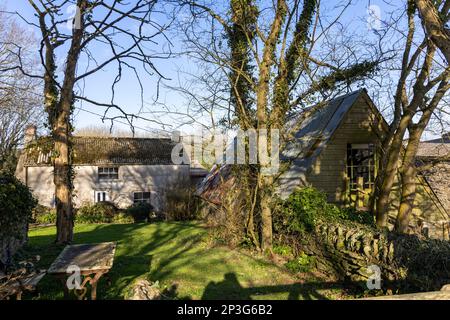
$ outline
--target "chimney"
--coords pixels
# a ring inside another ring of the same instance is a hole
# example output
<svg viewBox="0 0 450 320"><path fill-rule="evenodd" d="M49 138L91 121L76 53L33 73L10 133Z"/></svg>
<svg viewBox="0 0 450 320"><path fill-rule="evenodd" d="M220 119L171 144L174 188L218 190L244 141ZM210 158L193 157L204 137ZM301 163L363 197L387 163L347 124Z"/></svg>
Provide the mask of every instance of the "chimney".
<svg viewBox="0 0 450 320"><path fill-rule="evenodd" d="M26 145L36 139L36 135L37 127L34 125L30 124L25 128L24 143Z"/></svg>

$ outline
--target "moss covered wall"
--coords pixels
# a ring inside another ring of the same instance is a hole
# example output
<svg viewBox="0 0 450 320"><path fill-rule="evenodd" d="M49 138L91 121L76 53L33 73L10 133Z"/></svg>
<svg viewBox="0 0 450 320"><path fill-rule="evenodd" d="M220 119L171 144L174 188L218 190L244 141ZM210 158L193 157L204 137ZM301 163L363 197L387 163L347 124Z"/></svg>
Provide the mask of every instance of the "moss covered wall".
<svg viewBox="0 0 450 320"><path fill-rule="evenodd" d="M311 234L298 236L290 239L290 245L294 245L308 254L316 256L317 265L319 269L328 271L341 279L364 284L373 273L368 269L370 265L380 266L382 279L382 289L399 289L404 292L425 291L439 290L443 285L450 283L450 241L420 239L416 236L400 235L379 232L371 228L353 223L319 222Z"/></svg>

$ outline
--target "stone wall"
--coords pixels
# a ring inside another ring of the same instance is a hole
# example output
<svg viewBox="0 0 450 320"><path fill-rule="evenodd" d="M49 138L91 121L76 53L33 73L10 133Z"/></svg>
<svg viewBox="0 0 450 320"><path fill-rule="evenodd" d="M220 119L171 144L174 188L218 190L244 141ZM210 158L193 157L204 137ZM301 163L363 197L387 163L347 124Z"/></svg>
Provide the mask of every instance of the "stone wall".
<svg viewBox="0 0 450 320"><path fill-rule="evenodd" d="M423 173L435 193L442 203L447 212L450 212L450 186L449 188L450 180L450 161L441 161L433 166L428 170Z"/></svg>
<svg viewBox="0 0 450 320"><path fill-rule="evenodd" d="M401 290L403 292L428 291L438 290L444 285L450 282L450 242L441 240L420 239L416 236L402 235L397 235L390 233L383 233L368 227L351 223L346 224L326 222L321 222L316 225L315 229L309 236L301 235L290 239L290 245L296 245L298 250L304 251L308 254L316 256L317 266L320 270L325 270L332 273L340 279L365 284L367 280L374 273L368 268L372 265L376 265L381 269L382 285L383 289Z"/></svg>
<svg viewBox="0 0 450 320"><path fill-rule="evenodd" d="M98 166L74 166L75 175L74 182L74 206L79 207L86 203L94 203L95 191L106 191L109 201L114 202L119 208L126 208L133 203L133 193L146 191L151 192L151 203L157 211L163 211L165 206L165 195L169 192L178 188L186 188L189 184L189 166L185 165L123 165L119 167L119 179L115 180L99 181L97 171ZM47 166L40 166L38 167L29 167L25 168L27 177L26 182L27 186L32 190L34 196L38 199L40 204L49 207L54 207L54 198L53 167Z"/></svg>

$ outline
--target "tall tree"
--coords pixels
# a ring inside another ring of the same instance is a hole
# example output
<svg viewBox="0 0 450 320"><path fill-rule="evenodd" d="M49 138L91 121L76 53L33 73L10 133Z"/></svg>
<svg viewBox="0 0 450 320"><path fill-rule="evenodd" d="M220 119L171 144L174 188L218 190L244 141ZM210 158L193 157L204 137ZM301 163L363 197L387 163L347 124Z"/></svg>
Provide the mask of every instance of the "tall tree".
<svg viewBox="0 0 450 320"><path fill-rule="evenodd" d="M391 195L396 179L400 174L401 196L395 227L398 232L407 232L410 217L413 209L416 192L416 170L414 160L422 134L427 126L432 116L449 89L448 85L450 70L447 63L436 54L436 46L432 36L427 34L427 26L429 22L423 20L428 15L420 14L425 31L421 33L416 28L415 21L419 7L415 1L410 0L407 4L407 17L408 27L400 74L397 84L394 101L394 118L390 125L389 132L383 143L382 157L376 185L374 207L376 213L377 227L386 228L388 224L388 217L391 206ZM444 24L448 22L449 14L448 2L443 5L442 14L448 20L443 20ZM423 34L423 39L419 45L415 45L414 39L417 34ZM406 136L408 137L405 148L403 142Z"/></svg>
<svg viewBox="0 0 450 320"><path fill-rule="evenodd" d="M138 0L131 3L116 0L112 1L90 0L27 0L34 10L37 21L25 21L30 25L38 28L41 36L40 56L44 71L44 76L26 74L44 79L44 103L53 142L53 155L55 192L57 215L57 243L70 243L73 238L72 182L73 178L71 137L72 129L71 115L76 100L83 100L91 104L119 110L130 125L137 116L126 112L125 108L114 103L114 92L123 75L125 69L129 69L136 77L141 87L141 74L162 76L153 65L152 57L165 58L169 54L149 52L149 48L155 47L160 36L164 38L163 33L168 25L159 25L152 17L157 0ZM75 91L76 84L112 65L116 72L112 77L111 94L111 102L98 102ZM91 51L100 50L102 45L110 55L102 61ZM56 63L61 57L64 61L64 68L60 73ZM75 8L76 15L68 19L65 14L71 8ZM81 56L90 62L80 67ZM71 23L70 32L65 31L68 23ZM24 72L23 65L17 67ZM138 71L136 65L142 66ZM59 75L63 81L58 81Z"/></svg>
<svg viewBox="0 0 450 320"><path fill-rule="evenodd" d="M449 19L450 1L415 0L415 4L420 14L421 21L424 27L426 33L432 42L440 49L446 60L448 65L450 62L450 31L447 25Z"/></svg>
<svg viewBox="0 0 450 320"><path fill-rule="evenodd" d="M14 19L7 17L5 13L0 13L0 169L6 170L13 173L16 166L18 149L22 144L24 136L24 132L27 125L33 123L37 125L42 122L43 114L40 91L41 81L37 79L30 78L19 71L16 67L19 62L18 57L18 53L20 52L25 69L31 70L39 67L37 56L33 51L31 46L36 40L25 31Z"/></svg>
<svg viewBox="0 0 450 320"><path fill-rule="evenodd" d="M340 85L348 86L352 83L374 72L378 63L377 59L369 60L362 58L344 61L324 61L316 56L315 48L318 40L330 29L320 25L319 2L315 0L291 1L278 0L273 2L267 1L258 2L251 0L231 0L222 15L218 13L222 6L214 6L198 1L177 1L188 8L194 19L206 14L211 24L211 30L205 38L209 43L205 45L199 35L202 30L196 30L197 35L188 35L187 40L199 54L200 59L215 64L227 75L235 121L240 129L254 129L261 133L279 130L283 139L289 137L289 128L285 128L286 118L292 111L317 99L321 100ZM248 166L257 172L251 192L253 204L246 209L249 215L253 213L255 208L260 222L260 245L262 250L272 250L272 215L274 192L277 182L277 175L266 175L268 164L259 159L258 166ZM259 134L258 146L268 146L269 153L271 148L270 134ZM228 38L228 47L223 49L221 34ZM216 23L221 26L220 32L214 28ZM282 139L281 148L286 142ZM339 13L334 23L339 19Z"/></svg>

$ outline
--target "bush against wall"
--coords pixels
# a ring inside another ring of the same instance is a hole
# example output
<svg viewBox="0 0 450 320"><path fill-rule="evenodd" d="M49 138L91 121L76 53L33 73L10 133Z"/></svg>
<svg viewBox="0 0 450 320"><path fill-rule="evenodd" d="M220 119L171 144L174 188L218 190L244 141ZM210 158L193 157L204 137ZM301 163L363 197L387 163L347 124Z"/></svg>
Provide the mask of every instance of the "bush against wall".
<svg viewBox="0 0 450 320"><path fill-rule="evenodd" d="M93 204L86 204L80 207L76 212L75 218L75 222L80 223L110 223L114 221L114 216L117 214L118 210L114 204L110 202L100 202Z"/></svg>
<svg viewBox="0 0 450 320"><path fill-rule="evenodd" d="M39 204L33 209L32 213L32 217L31 221L32 223L41 224L52 224L56 223L56 210L52 208L50 208Z"/></svg>
<svg viewBox="0 0 450 320"><path fill-rule="evenodd" d="M274 225L275 231L291 234L312 231L316 225L318 221L322 220L333 221L352 221L369 225L374 225L374 219L373 215L367 212L359 212L353 208L340 208L333 204L328 203L326 194L310 187L296 189L284 202L280 200L274 213Z"/></svg>
<svg viewBox="0 0 450 320"><path fill-rule="evenodd" d="M147 222L150 218L154 211L154 209L152 205L148 203L136 203L126 209L126 214L131 217L133 218L134 222Z"/></svg>
<svg viewBox="0 0 450 320"><path fill-rule="evenodd" d="M133 217L126 212L126 210L120 210L112 202L100 202L94 204L90 203L86 203L76 210L75 218L75 222L79 224L100 223L115 223L120 224L133 223L134 221ZM50 208L39 205L33 210L32 221L33 223L42 224L56 224L56 209Z"/></svg>
<svg viewBox="0 0 450 320"><path fill-rule="evenodd" d="M33 197L29 189L11 174L0 172L0 256L0 260L4 263L9 260L16 250L25 242L27 234L28 223L31 219L33 209L38 202Z"/></svg>
<svg viewBox="0 0 450 320"><path fill-rule="evenodd" d="M187 188L178 188L180 189L171 190L166 193L166 202L167 204L165 209L166 215L166 219L171 220L178 221L193 220L198 217L199 203L199 198L194 194L194 190Z"/></svg>
<svg viewBox="0 0 450 320"><path fill-rule="evenodd" d="M276 236L277 248L283 248L282 252L288 252L294 256L285 267L294 272L301 272L312 263L322 271L327 272L340 279L345 280L361 285L365 288L367 279L374 274L370 266L375 265L380 268L382 281L380 289L403 292L434 291L438 290L445 284L450 283L450 242L441 240L425 240L413 235L401 235L390 232L380 232L374 227L371 215L365 212L360 213L347 209L341 209L326 203L326 197L321 193L311 188L298 189L285 201L280 202L274 221Z"/></svg>

